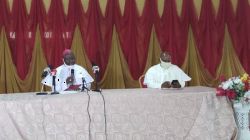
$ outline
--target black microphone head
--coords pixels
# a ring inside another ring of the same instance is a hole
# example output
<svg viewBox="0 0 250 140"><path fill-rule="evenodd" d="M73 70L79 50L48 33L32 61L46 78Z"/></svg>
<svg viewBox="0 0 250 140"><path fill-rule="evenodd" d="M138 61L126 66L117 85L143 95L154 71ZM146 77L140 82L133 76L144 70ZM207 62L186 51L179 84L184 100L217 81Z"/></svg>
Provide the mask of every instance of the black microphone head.
<svg viewBox="0 0 250 140"><path fill-rule="evenodd" d="M56 84L56 76L54 74L52 77L52 85L55 86Z"/></svg>
<svg viewBox="0 0 250 140"><path fill-rule="evenodd" d="M45 78L48 74L48 71L44 71L41 76L41 78Z"/></svg>
<svg viewBox="0 0 250 140"><path fill-rule="evenodd" d="M53 69L53 66L50 64L49 63L48 68L50 68L51 71Z"/></svg>
<svg viewBox="0 0 250 140"><path fill-rule="evenodd" d="M74 69L71 69L71 74L74 75Z"/></svg>
<svg viewBox="0 0 250 140"><path fill-rule="evenodd" d="M82 79L82 83L84 87L86 83L86 81L84 77L83 76Z"/></svg>
<svg viewBox="0 0 250 140"><path fill-rule="evenodd" d="M91 63L93 68L93 66L97 66L97 64L93 62Z"/></svg>
<svg viewBox="0 0 250 140"><path fill-rule="evenodd" d="M95 72L95 74L99 72L100 68L99 67L96 63L92 62L92 69L94 74Z"/></svg>

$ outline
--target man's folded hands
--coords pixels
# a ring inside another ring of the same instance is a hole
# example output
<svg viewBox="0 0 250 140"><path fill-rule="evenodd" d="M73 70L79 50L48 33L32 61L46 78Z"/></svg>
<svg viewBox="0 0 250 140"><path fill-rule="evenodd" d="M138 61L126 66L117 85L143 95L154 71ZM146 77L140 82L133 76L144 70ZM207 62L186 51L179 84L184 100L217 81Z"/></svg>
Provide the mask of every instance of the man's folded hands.
<svg viewBox="0 0 250 140"><path fill-rule="evenodd" d="M161 88L181 88L181 86L178 80L173 80L172 82L166 81L163 83L162 82Z"/></svg>

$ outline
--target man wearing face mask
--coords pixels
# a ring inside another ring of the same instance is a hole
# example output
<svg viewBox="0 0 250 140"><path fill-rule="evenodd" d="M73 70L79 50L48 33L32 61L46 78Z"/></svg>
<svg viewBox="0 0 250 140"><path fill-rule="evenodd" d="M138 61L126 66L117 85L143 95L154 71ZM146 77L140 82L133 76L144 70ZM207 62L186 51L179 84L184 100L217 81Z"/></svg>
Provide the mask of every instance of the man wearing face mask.
<svg viewBox="0 0 250 140"><path fill-rule="evenodd" d="M144 84L147 85L148 88L180 88L185 86L185 82L189 81L192 79L187 75L177 66L173 64L171 64L171 57L169 53L167 52L162 52L160 56L160 64L158 64L153 66L146 72L144 80Z"/></svg>
<svg viewBox="0 0 250 140"><path fill-rule="evenodd" d="M75 64L75 56L71 50L67 49L63 52L63 58L62 60L64 64L56 68L56 91L74 90L80 89L80 85L82 85L83 83L83 78L85 82L86 83L84 83L87 88L90 89L91 85L91 81L92 83L94 81L92 77L90 75L82 66ZM52 80L51 82L52 77L51 75L47 75L43 80L42 83L44 84L52 87Z"/></svg>

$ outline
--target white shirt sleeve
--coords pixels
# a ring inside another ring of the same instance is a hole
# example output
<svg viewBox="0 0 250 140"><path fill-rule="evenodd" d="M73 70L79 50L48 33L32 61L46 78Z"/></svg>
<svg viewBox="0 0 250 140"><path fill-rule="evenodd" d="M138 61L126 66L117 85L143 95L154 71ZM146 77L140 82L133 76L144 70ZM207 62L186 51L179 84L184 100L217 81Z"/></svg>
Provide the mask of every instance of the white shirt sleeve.
<svg viewBox="0 0 250 140"><path fill-rule="evenodd" d="M179 81L179 82L181 86L181 88L185 87L185 81Z"/></svg>
<svg viewBox="0 0 250 140"><path fill-rule="evenodd" d="M158 78L160 77L156 75L158 74L157 73L155 67L150 68L147 72L146 72L144 80L144 84L147 85L148 88L161 88L162 80Z"/></svg>
<svg viewBox="0 0 250 140"><path fill-rule="evenodd" d="M82 85L83 83L83 78L85 81L85 86L89 89L91 88L91 84L94 80L91 76L87 71L87 70L82 67L78 65L77 65L76 69L77 71L75 76L76 80L76 83L74 84Z"/></svg>
<svg viewBox="0 0 250 140"><path fill-rule="evenodd" d="M47 86L53 87L52 86L52 77L49 73L44 79L42 79L41 83Z"/></svg>

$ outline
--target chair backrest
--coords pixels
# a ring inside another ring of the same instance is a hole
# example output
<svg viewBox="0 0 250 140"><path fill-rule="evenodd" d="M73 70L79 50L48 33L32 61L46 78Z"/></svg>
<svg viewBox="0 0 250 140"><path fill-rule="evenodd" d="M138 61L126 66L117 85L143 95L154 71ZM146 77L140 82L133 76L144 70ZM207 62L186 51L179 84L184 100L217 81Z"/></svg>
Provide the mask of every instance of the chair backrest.
<svg viewBox="0 0 250 140"><path fill-rule="evenodd" d="M144 81L145 75L141 75L139 78L140 89L141 88L147 88L147 85L144 84Z"/></svg>

